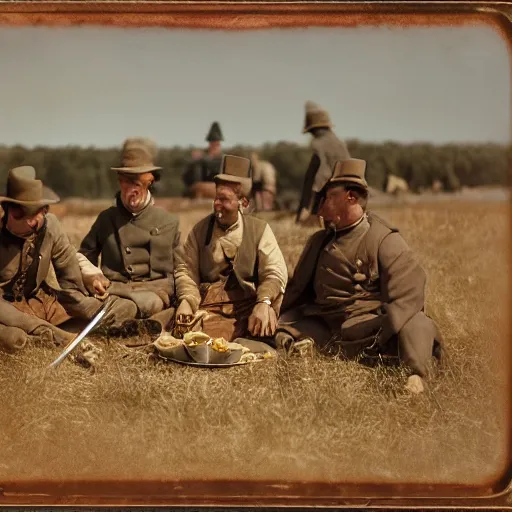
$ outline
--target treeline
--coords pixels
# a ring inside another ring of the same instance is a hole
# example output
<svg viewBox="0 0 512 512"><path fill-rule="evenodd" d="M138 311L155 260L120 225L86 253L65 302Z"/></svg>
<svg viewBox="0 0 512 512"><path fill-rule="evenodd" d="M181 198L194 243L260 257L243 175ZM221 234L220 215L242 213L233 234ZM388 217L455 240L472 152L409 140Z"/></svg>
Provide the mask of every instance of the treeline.
<svg viewBox="0 0 512 512"><path fill-rule="evenodd" d="M412 190L418 192L426 188L430 188L435 180L439 180L445 189L452 191L464 186L507 185L509 181L511 148L497 144L463 145L402 144L391 142L379 144L348 140L347 142L351 156L367 160L367 178L370 185L381 190L385 187L387 172L405 178ZM120 148L103 149L70 146L57 148L37 147L30 150L21 146L5 147L0 146L0 186L3 191L8 169L21 165L33 165L39 177L62 197L79 196L89 198L102 198L111 197L117 189L115 172L108 169L120 163ZM252 150L258 151L261 159L270 160L277 170L279 191L299 191L311 155L309 147L287 142L280 142L259 147L239 146L224 148L225 152L247 157ZM173 147L160 149L157 164L164 168L157 192L159 196L181 196L184 190L181 177L193 148Z"/></svg>

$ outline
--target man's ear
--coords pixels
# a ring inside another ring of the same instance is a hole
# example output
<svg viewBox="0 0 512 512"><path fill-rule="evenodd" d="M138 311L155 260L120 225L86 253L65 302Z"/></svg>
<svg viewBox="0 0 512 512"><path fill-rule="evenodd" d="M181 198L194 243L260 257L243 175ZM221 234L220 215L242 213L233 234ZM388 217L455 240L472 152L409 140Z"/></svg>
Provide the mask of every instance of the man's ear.
<svg viewBox="0 0 512 512"><path fill-rule="evenodd" d="M352 203L358 202L358 198L356 194L351 190L348 190L347 193L347 199Z"/></svg>
<svg viewBox="0 0 512 512"><path fill-rule="evenodd" d="M249 201L246 197L242 197L239 201L240 204L244 209L248 207L249 203Z"/></svg>

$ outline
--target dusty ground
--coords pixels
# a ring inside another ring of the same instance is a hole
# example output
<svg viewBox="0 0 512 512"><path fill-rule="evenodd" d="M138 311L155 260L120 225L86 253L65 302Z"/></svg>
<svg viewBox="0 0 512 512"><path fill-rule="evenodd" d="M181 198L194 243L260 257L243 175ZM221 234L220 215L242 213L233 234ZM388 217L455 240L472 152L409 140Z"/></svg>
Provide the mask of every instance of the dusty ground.
<svg viewBox="0 0 512 512"><path fill-rule="evenodd" d="M428 273L427 312L436 319L444 335L449 357L443 371L430 383L424 396L411 396L403 389L404 377L402 369L367 368L354 363L318 357L306 360L279 360L221 370L199 369L152 361L144 352L104 343L103 359L94 374L66 360L56 372L45 374L44 369L59 351L32 347L18 355L0 355L0 482L28 478L72 479L79 478L251 478L255 479L399 482L475 483L492 478L505 466L504 449L507 432L505 383L509 365L507 313L509 309L509 227L507 203L442 203L375 209L399 227ZM288 215L270 220L292 272L310 228L299 230ZM62 222L77 244L95 217L66 217ZM205 213L205 208L180 214L184 235Z"/></svg>

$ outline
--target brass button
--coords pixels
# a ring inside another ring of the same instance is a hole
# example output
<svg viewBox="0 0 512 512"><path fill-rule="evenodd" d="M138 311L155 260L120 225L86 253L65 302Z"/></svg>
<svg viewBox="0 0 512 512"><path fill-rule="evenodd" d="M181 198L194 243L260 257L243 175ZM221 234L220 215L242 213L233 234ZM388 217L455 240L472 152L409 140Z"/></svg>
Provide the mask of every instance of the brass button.
<svg viewBox="0 0 512 512"><path fill-rule="evenodd" d="M131 265L130 265L126 267L126 269L130 274L133 273L133 269Z"/></svg>
<svg viewBox="0 0 512 512"><path fill-rule="evenodd" d="M150 234L154 236L159 234L159 229L157 228L153 228L150 232Z"/></svg>
<svg viewBox="0 0 512 512"><path fill-rule="evenodd" d="M125 251L127 254L131 254L131 250L130 247L126 247L125 250Z"/></svg>
<svg viewBox="0 0 512 512"><path fill-rule="evenodd" d="M353 275L354 280L357 282L363 282L367 279L366 275L358 272Z"/></svg>

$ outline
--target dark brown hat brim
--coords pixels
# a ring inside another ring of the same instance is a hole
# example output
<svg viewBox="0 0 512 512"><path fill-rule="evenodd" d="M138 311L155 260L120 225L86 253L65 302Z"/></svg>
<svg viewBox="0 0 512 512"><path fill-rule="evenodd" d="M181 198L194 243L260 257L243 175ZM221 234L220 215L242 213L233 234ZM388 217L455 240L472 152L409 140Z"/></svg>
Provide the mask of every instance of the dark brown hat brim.
<svg viewBox="0 0 512 512"><path fill-rule="evenodd" d="M43 186L42 192L43 196L40 200L34 201L24 201L5 196L0 196L0 203L5 202L15 204L22 206L33 208L41 208L48 205L57 203L60 201L60 197L51 189L49 187Z"/></svg>

